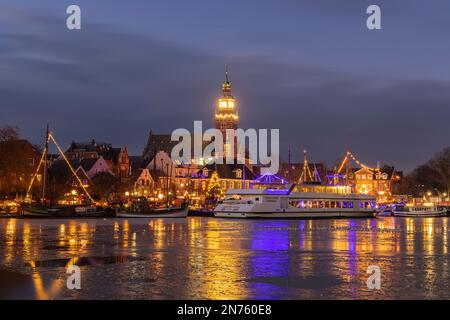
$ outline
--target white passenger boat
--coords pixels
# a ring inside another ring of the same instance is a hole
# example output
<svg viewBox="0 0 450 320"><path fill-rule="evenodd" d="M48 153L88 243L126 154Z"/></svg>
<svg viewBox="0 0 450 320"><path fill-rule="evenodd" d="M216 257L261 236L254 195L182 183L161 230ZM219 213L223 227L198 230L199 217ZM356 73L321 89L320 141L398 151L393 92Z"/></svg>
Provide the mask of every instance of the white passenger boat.
<svg viewBox="0 0 450 320"><path fill-rule="evenodd" d="M376 214L376 200L373 196L360 194L351 193L350 187L342 186L329 186L313 184L307 184L301 185L292 184L266 188L232 189L228 191L223 202L217 205L214 211L215 217L240 218L280 218L284 219L289 218L337 218L374 217Z"/></svg>
<svg viewBox="0 0 450 320"><path fill-rule="evenodd" d="M445 216L448 211L444 208L438 208L435 206L431 205L396 205L393 211L393 215L397 217L430 217Z"/></svg>

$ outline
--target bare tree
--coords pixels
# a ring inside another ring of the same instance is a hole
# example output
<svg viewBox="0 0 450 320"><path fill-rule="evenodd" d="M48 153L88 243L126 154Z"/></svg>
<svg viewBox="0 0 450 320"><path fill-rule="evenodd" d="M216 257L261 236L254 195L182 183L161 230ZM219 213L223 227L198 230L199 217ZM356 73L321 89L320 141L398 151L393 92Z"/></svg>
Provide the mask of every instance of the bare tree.
<svg viewBox="0 0 450 320"><path fill-rule="evenodd" d="M10 141L13 140L17 140L19 137L19 130L17 126L13 126L5 125L7 126L0 127L0 142Z"/></svg>
<svg viewBox="0 0 450 320"><path fill-rule="evenodd" d="M425 163L419 166L406 178L410 182L409 187L414 187L409 190L412 194L420 195L431 190L437 190L441 192L445 192L448 194L450 190L450 146L437 153L429 160Z"/></svg>
<svg viewBox="0 0 450 320"><path fill-rule="evenodd" d="M442 186L441 191L449 192L450 188L450 146L437 153L432 159L429 160L428 165L435 171L436 175L436 180L439 181Z"/></svg>

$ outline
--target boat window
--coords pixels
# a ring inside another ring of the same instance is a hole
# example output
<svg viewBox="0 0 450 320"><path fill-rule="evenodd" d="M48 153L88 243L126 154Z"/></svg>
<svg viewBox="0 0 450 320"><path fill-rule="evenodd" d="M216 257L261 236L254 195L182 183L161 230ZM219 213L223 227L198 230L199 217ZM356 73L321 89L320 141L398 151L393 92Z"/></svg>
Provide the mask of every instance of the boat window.
<svg viewBox="0 0 450 320"><path fill-rule="evenodd" d="M344 201L343 204L343 208L353 208L353 202L351 201Z"/></svg>
<svg viewBox="0 0 450 320"><path fill-rule="evenodd" d="M289 201L289 204L294 207L299 208L305 208L306 204L304 200L293 200Z"/></svg>
<svg viewBox="0 0 450 320"><path fill-rule="evenodd" d="M298 209L299 201L291 200L290 200L289 203L290 206L297 207Z"/></svg>
<svg viewBox="0 0 450 320"><path fill-rule="evenodd" d="M362 208L368 208L369 204L369 202L360 201L359 203L359 207Z"/></svg>

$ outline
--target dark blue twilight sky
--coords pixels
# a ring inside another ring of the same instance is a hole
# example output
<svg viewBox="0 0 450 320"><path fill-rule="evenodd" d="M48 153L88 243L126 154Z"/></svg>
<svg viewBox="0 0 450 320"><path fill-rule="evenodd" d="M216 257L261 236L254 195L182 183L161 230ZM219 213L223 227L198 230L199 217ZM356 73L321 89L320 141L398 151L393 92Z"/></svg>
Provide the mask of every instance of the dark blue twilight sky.
<svg viewBox="0 0 450 320"><path fill-rule="evenodd" d="M251 0L134 1L54 0L0 0L0 125L9 124L18 125L23 136L37 143L41 141L45 122L50 121L58 139L66 146L71 140L97 139L127 146L132 154L140 154L149 130L167 134L179 127L192 128L193 120L204 120L205 125L212 126L215 100L220 93L224 64L229 65L234 94L238 101L242 128L281 128L282 154L285 159L289 143L297 160L303 148L308 149L312 161L325 161L331 165L344 151L346 143L363 162L373 166L378 161L409 170L450 143L450 2L402 0L390 1L341 0L277 1ZM82 8L82 31L68 31L65 26L66 6L77 3ZM382 7L382 30L370 31L365 27L366 7L376 3Z"/></svg>

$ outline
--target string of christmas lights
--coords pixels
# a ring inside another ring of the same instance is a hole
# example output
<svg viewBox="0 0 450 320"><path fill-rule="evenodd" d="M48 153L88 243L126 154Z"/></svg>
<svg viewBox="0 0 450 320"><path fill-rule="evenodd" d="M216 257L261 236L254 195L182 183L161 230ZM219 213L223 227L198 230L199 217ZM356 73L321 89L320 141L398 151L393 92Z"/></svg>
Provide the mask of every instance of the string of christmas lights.
<svg viewBox="0 0 450 320"><path fill-rule="evenodd" d="M47 151L47 148L45 148L40 159L38 166L31 180L27 190L26 197L29 197L30 192L35 179L36 178L38 174L42 164Z"/></svg>
<svg viewBox="0 0 450 320"><path fill-rule="evenodd" d="M53 141L61 155L68 165L71 171L77 180L83 190L89 198L91 201L95 203L95 201L91 196L86 188L83 184L81 180L78 176L63 152L59 145L56 141L52 134L50 132L49 137L52 141Z"/></svg>

